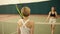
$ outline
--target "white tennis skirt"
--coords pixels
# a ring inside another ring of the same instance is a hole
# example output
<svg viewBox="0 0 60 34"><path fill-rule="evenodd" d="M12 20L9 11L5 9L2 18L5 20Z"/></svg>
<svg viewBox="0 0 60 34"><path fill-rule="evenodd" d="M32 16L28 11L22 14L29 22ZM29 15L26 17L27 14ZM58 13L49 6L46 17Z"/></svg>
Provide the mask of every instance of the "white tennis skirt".
<svg viewBox="0 0 60 34"><path fill-rule="evenodd" d="M49 21L49 23L56 23L56 18L50 18Z"/></svg>

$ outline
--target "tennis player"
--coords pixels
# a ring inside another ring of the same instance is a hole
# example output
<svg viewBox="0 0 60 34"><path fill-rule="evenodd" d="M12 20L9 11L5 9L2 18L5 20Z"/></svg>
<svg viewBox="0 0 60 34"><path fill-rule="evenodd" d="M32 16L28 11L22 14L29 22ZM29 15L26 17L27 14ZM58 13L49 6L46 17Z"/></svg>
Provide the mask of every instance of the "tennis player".
<svg viewBox="0 0 60 34"><path fill-rule="evenodd" d="M30 13L30 8L28 7L23 7L21 10L21 11L23 15L23 19L21 19L18 21L18 25L17 30L18 34L34 34L34 22L33 21L29 19Z"/></svg>
<svg viewBox="0 0 60 34"><path fill-rule="evenodd" d="M49 23L51 23L51 34L54 34L55 24L53 23L56 23L57 13L55 9L55 7L51 7L51 11L50 11L48 16L47 19L48 20L49 18Z"/></svg>

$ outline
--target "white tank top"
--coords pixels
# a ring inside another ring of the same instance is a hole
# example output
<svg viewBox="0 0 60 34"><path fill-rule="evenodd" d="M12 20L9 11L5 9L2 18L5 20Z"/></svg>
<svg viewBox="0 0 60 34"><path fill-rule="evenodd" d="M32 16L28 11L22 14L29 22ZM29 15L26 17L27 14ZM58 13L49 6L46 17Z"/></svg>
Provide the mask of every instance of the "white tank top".
<svg viewBox="0 0 60 34"><path fill-rule="evenodd" d="M30 29L24 24L28 23L29 19L24 22L22 18L21 20L23 25L20 27L21 34L30 34Z"/></svg>

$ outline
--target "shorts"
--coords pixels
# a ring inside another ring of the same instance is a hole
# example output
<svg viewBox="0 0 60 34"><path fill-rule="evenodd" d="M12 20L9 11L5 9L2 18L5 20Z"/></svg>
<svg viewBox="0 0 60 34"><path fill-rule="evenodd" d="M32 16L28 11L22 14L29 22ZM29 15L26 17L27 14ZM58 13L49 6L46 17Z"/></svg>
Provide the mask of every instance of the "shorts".
<svg viewBox="0 0 60 34"><path fill-rule="evenodd" d="M56 23L56 18L50 18L49 21L49 23Z"/></svg>

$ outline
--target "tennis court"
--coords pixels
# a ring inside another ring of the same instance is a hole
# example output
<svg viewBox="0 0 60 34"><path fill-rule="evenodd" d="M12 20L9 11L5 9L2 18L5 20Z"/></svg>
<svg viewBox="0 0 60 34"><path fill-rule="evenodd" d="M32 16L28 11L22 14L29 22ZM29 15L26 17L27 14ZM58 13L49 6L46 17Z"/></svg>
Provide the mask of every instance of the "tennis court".
<svg viewBox="0 0 60 34"><path fill-rule="evenodd" d="M34 23L34 34L51 34L51 25L49 24L52 24L44 21L48 18L47 17L48 13L53 10L50 8L54 7L54 11L53 9L54 13L54 14L51 13L54 18L58 13L57 23L56 21L55 26L56 24L54 34L60 34L60 7L59 3L60 5L60 0L28 0L30 1L26 0L0 0L0 34L17 34L17 23L20 18L21 20L22 15L21 17L22 13L21 12L22 7L26 7L25 6L30 8L31 10L31 14L29 18L34 21L35 25ZM57 11L56 15L54 15L56 10L56 13ZM19 14L20 14L20 15L19 16ZM52 29L53 29L53 28L52 27Z"/></svg>
<svg viewBox="0 0 60 34"><path fill-rule="evenodd" d="M1 15L0 16L0 34L17 34L17 29L16 31L17 26L17 22L20 18L21 17L17 14L18 15L14 14L13 15L9 14L10 15L6 14L5 15L3 14ZM35 23L34 34L51 34L50 24L40 24L42 23L46 23L44 22L47 16L48 15L32 15L31 14L30 19L35 21ZM58 24L56 24L55 31L55 33L53 34L60 34L60 25ZM56 23L60 23L60 19L59 16Z"/></svg>

